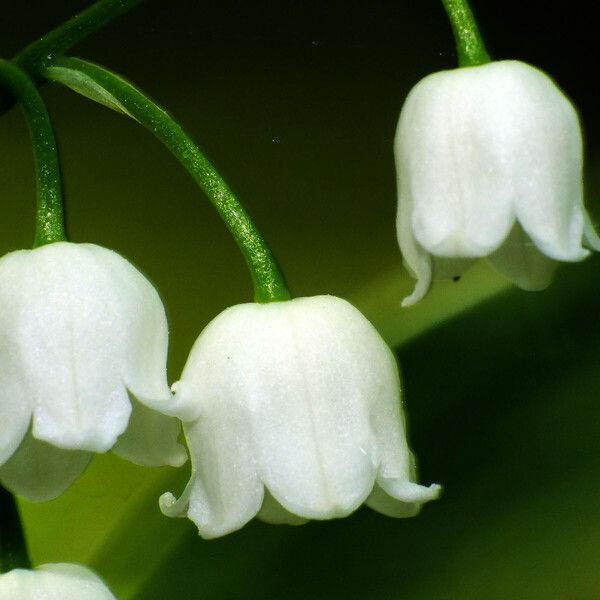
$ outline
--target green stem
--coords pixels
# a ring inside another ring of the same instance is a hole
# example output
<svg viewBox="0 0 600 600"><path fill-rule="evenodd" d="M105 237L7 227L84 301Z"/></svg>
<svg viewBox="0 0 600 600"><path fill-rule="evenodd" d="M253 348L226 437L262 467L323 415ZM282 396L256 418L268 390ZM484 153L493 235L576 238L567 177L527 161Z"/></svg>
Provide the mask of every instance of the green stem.
<svg viewBox="0 0 600 600"><path fill-rule="evenodd" d="M450 20L454 35L460 67L476 66L490 62L491 58L487 51L473 14L467 0L442 0L444 6Z"/></svg>
<svg viewBox="0 0 600 600"><path fill-rule="evenodd" d="M84 39L116 18L122 15L141 2L143 0L100 0L26 47L15 56L13 60L16 64L33 76L54 58L63 54ZM12 97L5 95L0 95L0 115L13 105Z"/></svg>
<svg viewBox="0 0 600 600"><path fill-rule="evenodd" d="M28 46L14 57L14 62L32 74L38 71L55 58L65 53L75 45L116 18L128 11L143 0L100 0Z"/></svg>
<svg viewBox="0 0 600 600"><path fill-rule="evenodd" d="M36 231L34 247L66 239L64 223L61 175L57 148L52 124L44 102L35 85L28 75L13 63L0 59L0 86L5 87L22 106L29 126L34 155L37 187Z"/></svg>
<svg viewBox="0 0 600 600"><path fill-rule="evenodd" d="M290 295L283 276L270 249L243 206L214 167L171 115L132 84L121 77L102 67L77 58L58 58L40 74L51 80L62 83L95 100L127 114L144 126L166 146L189 172L214 205L234 237L245 258L252 276L256 302L263 303L290 299Z"/></svg>
<svg viewBox="0 0 600 600"><path fill-rule="evenodd" d="M28 555L26 542L23 532L19 513L14 496L0 485L0 573L5 573L16 568L31 568L31 564Z"/></svg>

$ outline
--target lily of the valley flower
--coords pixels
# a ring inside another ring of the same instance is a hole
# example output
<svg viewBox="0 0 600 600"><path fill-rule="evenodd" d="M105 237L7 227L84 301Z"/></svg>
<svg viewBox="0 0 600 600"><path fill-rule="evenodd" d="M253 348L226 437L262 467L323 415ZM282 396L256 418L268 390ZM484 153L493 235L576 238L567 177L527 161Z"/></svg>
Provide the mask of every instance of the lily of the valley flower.
<svg viewBox="0 0 600 600"><path fill-rule="evenodd" d="M309 519L327 519L346 516L364 503L389 516L406 517L416 515L422 504L439 496L439 486L424 487L415 483L415 466L407 443L400 394L400 381L395 357L368 320L347 302L329 295L274 303L237 305L224 311L207 326L194 345L175 393L179 404L192 460L192 477L179 501L170 492L161 496L160 507L167 516L187 516L197 524L201 536L208 538L220 536L239 528L256 516L267 522L297 524Z"/></svg>
<svg viewBox="0 0 600 600"><path fill-rule="evenodd" d="M495 268L524 290L539 290L549 285L556 261L580 261L590 253L581 246L584 240L590 248L600 250L600 241L583 206L582 171L582 134L576 110L552 80L538 69L518 61L500 61L474 67L461 68L432 74L418 83L409 94L401 112L395 144L399 197L397 228L399 242L405 264L418 281L415 290L402 304L410 305L421 299L429 289L432 279L458 276L475 258L487 256Z"/></svg>
<svg viewBox="0 0 600 600"><path fill-rule="evenodd" d="M0 600L117 600L113 594L97 575L87 568L81 565L66 563L51 563L42 565L33 570L25 569L15 569L4 574L0 574Z"/></svg>
<svg viewBox="0 0 600 600"><path fill-rule="evenodd" d="M167 408L172 397L166 379L168 332L164 308L156 290L131 264L115 252L94 245L59 242L35 249L12 252L0 259L0 465L0 482L15 493L33 500L47 500L63 492L84 470L93 452L114 451L139 464L180 466L186 460L185 451L176 441L180 427L176 419L154 412L150 407Z"/></svg>

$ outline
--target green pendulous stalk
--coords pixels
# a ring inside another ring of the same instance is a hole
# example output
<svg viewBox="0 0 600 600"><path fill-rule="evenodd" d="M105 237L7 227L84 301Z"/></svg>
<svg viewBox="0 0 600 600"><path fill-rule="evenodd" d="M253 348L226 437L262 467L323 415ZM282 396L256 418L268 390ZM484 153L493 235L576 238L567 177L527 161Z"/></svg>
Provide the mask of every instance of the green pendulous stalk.
<svg viewBox="0 0 600 600"><path fill-rule="evenodd" d="M64 241L66 237L64 225L62 188L59 158L52 124L44 102L34 83L24 71L9 61L0 60L0 86L8 90L21 105L28 121L34 155L37 189L36 230L34 247L58 241Z"/></svg>
<svg viewBox="0 0 600 600"><path fill-rule="evenodd" d="M459 66L463 67L480 65L490 62L491 58L487 51L473 14L467 0L442 0L444 6L450 20L456 42L457 51L459 62Z"/></svg>
<svg viewBox="0 0 600 600"><path fill-rule="evenodd" d="M291 298L283 276L271 251L243 206L213 166L196 145L169 113L132 84L116 74L95 64L76 58L59 58L41 72L44 77L61 83L94 100L132 117L156 136L173 154L189 172L208 197L223 219L244 255L253 279L256 302L282 301Z"/></svg>
<svg viewBox="0 0 600 600"><path fill-rule="evenodd" d="M41 80L45 78L56 80L95 100L131 116L152 132L180 161L191 174L219 212L239 245L251 272L257 302L268 302L288 299L290 295L281 272L269 248L244 208L212 165L174 119L168 113L134 86L117 75L96 65L77 59L63 58L62 55L77 43L136 5L142 0L101 0L27 47L15 56L11 63L5 62L3 68L5 84L13 94L0 95L0 114L17 99L24 105L32 130L38 176L38 223L36 246L64 238L59 170L53 134L42 100L29 77Z"/></svg>
<svg viewBox="0 0 600 600"><path fill-rule="evenodd" d="M143 0L100 0L26 47L14 57L13 62L33 76L45 65L58 56L63 54L84 39L139 4ZM14 99L9 95L3 93L0 97L0 115L13 105Z"/></svg>

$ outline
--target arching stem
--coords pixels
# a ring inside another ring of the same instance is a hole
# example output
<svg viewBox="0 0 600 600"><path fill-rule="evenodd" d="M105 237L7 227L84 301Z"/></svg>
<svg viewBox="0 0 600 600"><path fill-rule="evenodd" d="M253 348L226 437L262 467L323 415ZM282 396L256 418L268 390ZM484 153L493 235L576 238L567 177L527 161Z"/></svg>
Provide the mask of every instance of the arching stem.
<svg viewBox="0 0 600 600"><path fill-rule="evenodd" d="M76 58L63 58L55 59L41 74L51 80L59 82L90 98L128 115L144 126L164 144L190 173L215 207L231 232L244 256L252 276L256 301L263 303L290 299L290 294L283 276L270 249L246 210L204 154L169 113L135 86L118 75L98 65Z"/></svg>
<svg viewBox="0 0 600 600"><path fill-rule="evenodd" d="M66 239L63 210L62 184L58 154L53 128L45 103L32 80L24 71L9 61L0 60L0 86L8 90L21 105L29 126L33 150L36 175L37 206L36 217L35 247Z"/></svg>

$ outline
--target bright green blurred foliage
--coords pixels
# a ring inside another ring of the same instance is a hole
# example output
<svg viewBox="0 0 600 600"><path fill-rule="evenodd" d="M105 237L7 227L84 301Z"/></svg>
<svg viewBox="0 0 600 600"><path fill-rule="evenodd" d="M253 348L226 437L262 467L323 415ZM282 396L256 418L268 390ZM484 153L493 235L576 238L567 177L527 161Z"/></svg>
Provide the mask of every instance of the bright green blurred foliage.
<svg viewBox="0 0 600 600"><path fill-rule="evenodd" d="M513 289L481 262L456 283L439 283L418 307L401 310L399 305L414 283L403 270L395 236L395 186L391 148L398 111L408 90L422 75L453 65L451 30L437 1L321 2L177 3L151 0L80 47L76 53L122 72L169 108L199 143L249 209L272 246L296 295L331 293L348 298L366 313L389 342L399 348L412 444L419 458L422 481L444 483L444 496L415 519L393 521L363 508L346 520L287 528L255 523L221 540L202 541L191 523L162 517L156 499L165 490L181 492L190 468L142 469L110 455L100 457L65 496L43 505L21 503L33 561L82 561L96 569L123 600L204 599L527 599L600 598L600 359L600 323L596 317L600 287L600 258L561 267L550 290L533 295ZM241 256L211 207L188 176L152 137L126 118L56 87L43 90L54 116L63 159L69 227L73 241L95 242L123 253L148 275L163 295L171 321L171 381L178 377L192 342L209 320L230 304L250 301L252 290ZM523 11L516 25L507 17L516 3L473 2L494 55L529 60L555 75L581 108L588 131L589 207L597 216L598 144L597 89L573 72L570 61L583 54L586 22L577 36L557 41L557 26L569 26L569 17ZM0 194L3 212L1 252L32 244L34 195L30 148L21 115L14 109L0 120ZM55 13L31 18L31 38L87 3L64 0ZM8 33L6 55L19 48L22 31ZM12 8L6 17L29 22L25 9Z"/></svg>

